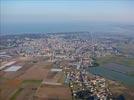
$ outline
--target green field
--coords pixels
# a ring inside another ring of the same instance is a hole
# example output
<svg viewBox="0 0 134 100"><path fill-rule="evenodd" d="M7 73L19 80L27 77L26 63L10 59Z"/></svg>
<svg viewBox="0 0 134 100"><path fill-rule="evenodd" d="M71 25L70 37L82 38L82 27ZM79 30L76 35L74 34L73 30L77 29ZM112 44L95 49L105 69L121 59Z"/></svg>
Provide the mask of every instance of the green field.
<svg viewBox="0 0 134 100"><path fill-rule="evenodd" d="M134 58L129 58L117 56L109 56L105 57L97 58L97 64L98 62L100 66L108 63L115 63L119 64L130 67L134 67Z"/></svg>
<svg viewBox="0 0 134 100"><path fill-rule="evenodd" d="M119 43L117 46L121 52L124 52L122 53L134 56L134 51L133 53L134 49L134 44L132 43L124 44L126 43Z"/></svg>
<svg viewBox="0 0 134 100"><path fill-rule="evenodd" d="M32 85L31 86L34 84L36 84L38 86L41 84L42 80L26 80L22 81L22 82L19 88L17 89L16 90L11 97L10 100L16 100L16 99L25 88L24 87Z"/></svg>
<svg viewBox="0 0 134 100"><path fill-rule="evenodd" d="M25 80L21 83L23 84L30 83L41 84L42 80Z"/></svg>
<svg viewBox="0 0 134 100"><path fill-rule="evenodd" d="M16 98L20 93L23 89L24 88L20 88L18 89L17 89L10 99L11 100L16 100Z"/></svg>

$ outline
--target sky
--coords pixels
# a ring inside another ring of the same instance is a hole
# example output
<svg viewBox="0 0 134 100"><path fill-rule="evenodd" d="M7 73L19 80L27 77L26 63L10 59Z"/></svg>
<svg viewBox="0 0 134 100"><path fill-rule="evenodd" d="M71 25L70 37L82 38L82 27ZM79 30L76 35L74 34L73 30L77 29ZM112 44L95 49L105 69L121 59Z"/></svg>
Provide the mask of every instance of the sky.
<svg viewBox="0 0 134 100"><path fill-rule="evenodd" d="M78 29L78 31L81 30L85 30L90 29L90 25L88 24L94 24L93 28L97 23L119 23L130 24L134 24L134 0L1 0L0 6L1 8L0 15L1 33L28 32L45 32L66 31L74 31Z"/></svg>

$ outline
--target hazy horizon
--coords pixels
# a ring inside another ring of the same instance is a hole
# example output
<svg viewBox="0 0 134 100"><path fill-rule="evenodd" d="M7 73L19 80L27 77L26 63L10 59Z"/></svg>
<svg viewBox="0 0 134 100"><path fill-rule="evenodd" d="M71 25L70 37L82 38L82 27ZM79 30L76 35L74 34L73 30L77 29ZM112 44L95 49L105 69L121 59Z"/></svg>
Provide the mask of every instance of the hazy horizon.
<svg viewBox="0 0 134 100"><path fill-rule="evenodd" d="M123 0L119 0L115 1L115 0L108 1L102 0L103 1L93 0L89 1L85 0L67 0L41 0L37 1L33 0L25 0L21 1L13 0L1 0L1 22L0 20L1 26L1 33L5 34L8 33L28 33L32 32L36 33L41 32L62 32L67 31L65 32L72 31L121 31L121 32L125 29L118 29L114 26L119 25L134 25L134 11L133 13L134 7L134 1L128 0L127 1ZM134 27L130 29L131 32L131 29L134 30Z"/></svg>

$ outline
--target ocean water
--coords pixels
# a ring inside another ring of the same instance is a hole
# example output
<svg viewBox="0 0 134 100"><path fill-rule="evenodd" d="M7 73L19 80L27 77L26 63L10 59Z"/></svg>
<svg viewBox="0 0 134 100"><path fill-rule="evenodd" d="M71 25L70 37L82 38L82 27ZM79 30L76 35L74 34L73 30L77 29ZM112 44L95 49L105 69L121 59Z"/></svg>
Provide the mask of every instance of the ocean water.
<svg viewBox="0 0 134 100"><path fill-rule="evenodd" d="M122 26L121 26L122 24L109 23L101 22L78 22L80 21L76 22L70 22L64 21L66 22L46 22L30 23L2 23L1 26L1 30L0 32L3 34L15 34L32 33L38 33L55 32L76 32L81 31L98 32L113 32L128 33L126 34L130 33L133 33L134 29L134 28L133 24L130 30L130 27L128 25Z"/></svg>

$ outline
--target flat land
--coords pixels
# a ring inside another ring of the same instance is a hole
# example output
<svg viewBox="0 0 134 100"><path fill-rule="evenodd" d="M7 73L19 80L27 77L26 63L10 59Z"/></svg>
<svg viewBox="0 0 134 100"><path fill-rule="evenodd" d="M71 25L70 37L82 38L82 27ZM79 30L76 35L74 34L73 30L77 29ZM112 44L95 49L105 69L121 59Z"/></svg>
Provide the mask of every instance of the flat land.
<svg viewBox="0 0 134 100"><path fill-rule="evenodd" d="M18 78L20 79L25 80L33 79L31 80L42 80L46 77L48 72L50 71L39 67L34 67L36 66L32 67L25 72L26 73L22 75Z"/></svg>
<svg viewBox="0 0 134 100"><path fill-rule="evenodd" d="M70 91L69 87L64 86L60 85L53 85L43 84L37 91L35 97L37 100L50 100L48 99L53 100L71 100L72 99L71 95L71 91Z"/></svg>
<svg viewBox="0 0 134 100"><path fill-rule="evenodd" d="M63 84L64 82L64 76L63 72L50 72L48 73L46 78L44 78L43 82L48 82L59 83Z"/></svg>
<svg viewBox="0 0 134 100"><path fill-rule="evenodd" d="M13 80L4 79L0 84L1 84L0 87L0 91L1 89L0 94L0 100L10 100L11 95L14 93L14 92L19 86L21 84L21 80L15 80L17 79Z"/></svg>
<svg viewBox="0 0 134 100"><path fill-rule="evenodd" d="M0 85L0 100L33 100L33 97L37 89L40 85L42 81L43 80L27 80L15 79L11 79L1 78Z"/></svg>
<svg viewBox="0 0 134 100"><path fill-rule="evenodd" d="M26 70L27 70L33 66L33 62L32 64L31 61L18 61L18 63L17 61L15 65L18 65L23 67L21 68L17 71L11 72L4 72L3 70L4 74L1 76L6 78L13 79L17 78L21 75L24 74Z"/></svg>
<svg viewBox="0 0 134 100"><path fill-rule="evenodd" d="M133 55L134 57L134 51L133 53L134 49L134 44L133 43L129 43L125 44L126 43L121 43L117 45L119 46L118 47L120 51L126 54Z"/></svg>
<svg viewBox="0 0 134 100"><path fill-rule="evenodd" d="M19 85L19 87L14 93L11 97L10 100L33 100L33 98L37 89L41 83L41 80L26 80L22 82L21 85L20 87Z"/></svg>
<svg viewBox="0 0 134 100"><path fill-rule="evenodd" d="M38 58L31 58L19 57L21 58L13 59L17 62L13 65L23 66L19 70L11 72L5 72L4 70L0 71L0 100L33 100L34 95L37 89L40 85L42 82L46 77L52 66L52 63L44 61L46 60L40 57ZM11 66L7 67L8 68Z"/></svg>
<svg viewBox="0 0 134 100"><path fill-rule="evenodd" d="M115 63L123 65L127 67L134 67L134 58L129 58L118 56L109 56L105 57L101 57L97 59L97 62L101 65L99 66L109 63Z"/></svg>
<svg viewBox="0 0 134 100"><path fill-rule="evenodd" d="M126 99L127 100L133 100L134 94L134 87L131 87L131 88L123 85L114 81L108 80L108 84L111 92L112 92L113 96L116 97L120 95L123 95Z"/></svg>

